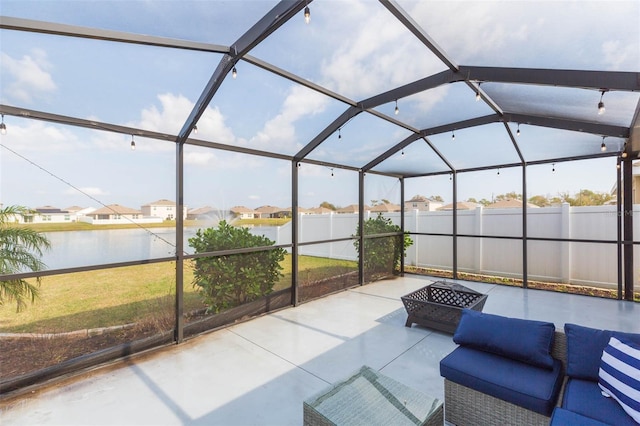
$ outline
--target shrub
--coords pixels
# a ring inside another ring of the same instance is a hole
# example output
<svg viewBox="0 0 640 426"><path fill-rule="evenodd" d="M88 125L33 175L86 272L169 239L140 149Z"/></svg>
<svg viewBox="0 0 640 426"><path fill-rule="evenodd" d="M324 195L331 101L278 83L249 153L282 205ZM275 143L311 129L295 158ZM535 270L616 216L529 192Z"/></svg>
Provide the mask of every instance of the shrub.
<svg viewBox="0 0 640 426"><path fill-rule="evenodd" d="M368 238L364 238L364 267L365 273L369 275L377 273L392 274L399 269L402 257L406 255L406 249L413 244L413 240L405 232L404 236L400 235L390 237ZM380 212L376 218L370 218L364 222L364 236L371 235L393 233L397 233L401 232L400 226L393 224L391 219L383 217ZM354 245L359 255L361 255L360 246L360 240L355 240ZM355 236L359 236L359 229L357 229ZM403 247L403 236L404 238L404 250Z"/></svg>
<svg viewBox="0 0 640 426"><path fill-rule="evenodd" d="M286 251L280 247L271 249L249 253L198 258L194 259L194 287L198 287L204 302L208 307L208 312L217 312L258 299L272 292L275 284L282 276L280 263L284 258ZM194 237L189 239L189 245L198 253L242 248L272 246L274 242L265 237L251 234L248 229L230 226L226 221L220 221L218 228L199 229Z"/></svg>

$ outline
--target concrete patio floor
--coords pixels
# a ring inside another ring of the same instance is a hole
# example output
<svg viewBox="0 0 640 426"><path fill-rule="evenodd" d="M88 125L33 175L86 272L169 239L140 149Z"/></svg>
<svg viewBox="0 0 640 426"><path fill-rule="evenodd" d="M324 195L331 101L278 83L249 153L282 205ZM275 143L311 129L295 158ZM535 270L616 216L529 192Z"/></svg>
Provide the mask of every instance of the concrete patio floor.
<svg viewBox="0 0 640 426"><path fill-rule="evenodd" d="M413 276L383 281L343 292L292 308L283 310L192 339L184 343L89 372L0 405L0 424L8 425L302 425L302 401L365 364L428 395L443 398L443 381L439 374L439 361L455 347L450 335L416 326L405 328L406 313L399 297L430 283L433 279ZM628 302L460 281L463 285L489 295L483 312L523 318L551 321L560 329L566 321L592 327L640 332L640 304Z"/></svg>

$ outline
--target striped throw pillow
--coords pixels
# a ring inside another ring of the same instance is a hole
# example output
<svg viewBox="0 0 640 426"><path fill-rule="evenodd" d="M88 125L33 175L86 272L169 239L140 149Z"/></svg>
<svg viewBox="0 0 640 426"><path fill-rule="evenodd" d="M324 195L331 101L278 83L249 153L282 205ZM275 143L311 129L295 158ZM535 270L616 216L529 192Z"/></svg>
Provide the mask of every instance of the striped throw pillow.
<svg viewBox="0 0 640 426"><path fill-rule="evenodd" d="M636 422L640 423L640 346L627 341L622 341L615 337L611 337L608 344L603 351L599 373L599 385L604 396L613 398L619 403L626 413L630 415Z"/></svg>

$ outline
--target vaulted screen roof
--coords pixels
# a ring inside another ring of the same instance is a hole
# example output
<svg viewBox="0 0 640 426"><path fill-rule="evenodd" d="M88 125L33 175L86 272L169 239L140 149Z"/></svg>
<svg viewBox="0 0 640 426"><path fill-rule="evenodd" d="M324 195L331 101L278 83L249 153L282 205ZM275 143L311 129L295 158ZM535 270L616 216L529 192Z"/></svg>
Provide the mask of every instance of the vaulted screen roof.
<svg viewBox="0 0 640 426"><path fill-rule="evenodd" d="M636 1L463 2L401 1L156 1L101 1L93 3L3 0L1 14L2 83L0 109L2 113L182 143L216 147L329 166L407 177L504 166L618 155L624 150L640 152L640 3ZM311 9L310 23L304 23L304 8ZM160 105L161 121L151 108L150 104ZM51 65L50 58L67 58ZM607 108L599 115L599 101ZM46 76L55 73L55 83Z"/></svg>

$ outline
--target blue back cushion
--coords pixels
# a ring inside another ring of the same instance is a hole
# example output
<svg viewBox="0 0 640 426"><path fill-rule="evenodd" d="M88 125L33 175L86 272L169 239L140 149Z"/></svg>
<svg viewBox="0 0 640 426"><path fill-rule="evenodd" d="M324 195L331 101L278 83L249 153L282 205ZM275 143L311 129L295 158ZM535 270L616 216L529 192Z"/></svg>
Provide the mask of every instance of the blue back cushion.
<svg viewBox="0 0 640 426"><path fill-rule="evenodd" d="M552 369L555 364L550 354L555 332L555 327L553 323L531 320L511 318L479 312L465 308L462 312L460 321L453 338L454 342L460 345L492 353L540 367Z"/></svg>
<svg viewBox="0 0 640 426"><path fill-rule="evenodd" d="M567 374L569 377L598 382L599 376L599 369L603 351L612 336L640 344L640 334L625 333L608 330L600 330L569 323L564 326L567 342Z"/></svg>

